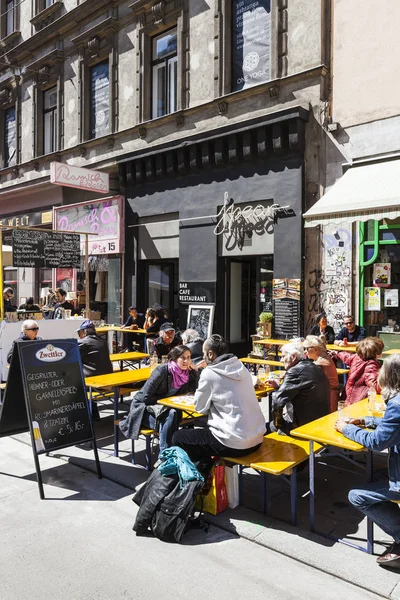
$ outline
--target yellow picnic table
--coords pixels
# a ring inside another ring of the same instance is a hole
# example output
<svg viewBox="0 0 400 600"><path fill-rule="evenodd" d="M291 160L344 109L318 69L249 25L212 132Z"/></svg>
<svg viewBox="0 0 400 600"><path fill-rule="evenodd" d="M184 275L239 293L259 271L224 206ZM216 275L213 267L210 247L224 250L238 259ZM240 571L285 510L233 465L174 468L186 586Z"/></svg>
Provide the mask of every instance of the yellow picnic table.
<svg viewBox="0 0 400 600"><path fill-rule="evenodd" d="M335 344L327 344L326 346L328 350L338 351L342 352L342 351L351 353L355 353L358 347L349 345L347 346L342 346Z"/></svg>
<svg viewBox="0 0 400 600"><path fill-rule="evenodd" d="M245 364L264 365L274 366L283 368L283 365L281 361L276 361L276 360L252 358L245 357L239 359L241 362Z"/></svg>
<svg viewBox="0 0 400 600"><path fill-rule="evenodd" d="M95 390L112 388L114 395L114 456L118 456L118 434L119 430L117 420L118 422L118 405L121 387L122 387L147 381L151 374L150 368L141 368L141 369L118 371L108 374L89 377L85 377L85 384L89 391L90 399L92 396L92 391Z"/></svg>
<svg viewBox="0 0 400 600"><path fill-rule="evenodd" d="M400 349L388 349L390 350L383 351L382 355L383 354L387 355L400 354Z"/></svg>
<svg viewBox="0 0 400 600"><path fill-rule="evenodd" d="M315 449L314 444L317 443L326 446L332 446L341 450L347 450L355 452L367 452L367 466L368 480L372 479L372 453L359 444L347 438L336 430L334 426L339 417L339 413L336 411L302 426L292 430L291 435L297 438L308 440L310 445L309 474L310 496L310 527L311 531L315 530ZM340 411L340 417L361 417L369 414L368 407L368 400L366 399L351 405ZM372 522L368 520L367 525L367 552L372 554L373 538Z"/></svg>
<svg viewBox="0 0 400 600"><path fill-rule="evenodd" d="M139 362L139 368L141 365L141 361L149 357L150 355L146 353L140 352L124 352L118 353L110 354L110 358L111 362L120 362L120 369L123 370L123 364L126 363L130 364L133 362Z"/></svg>

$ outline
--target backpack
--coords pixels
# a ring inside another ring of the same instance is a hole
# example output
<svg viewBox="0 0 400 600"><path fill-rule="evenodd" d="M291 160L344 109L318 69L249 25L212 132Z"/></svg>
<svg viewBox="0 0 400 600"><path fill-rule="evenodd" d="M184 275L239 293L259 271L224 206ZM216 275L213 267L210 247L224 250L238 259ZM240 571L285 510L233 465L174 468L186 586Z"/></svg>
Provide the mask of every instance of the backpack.
<svg viewBox="0 0 400 600"><path fill-rule="evenodd" d="M147 533L149 527L155 536L163 541L180 543L183 534L188 527L188 523L195 506L196 497L203 487L204 483L198 480L188 482L181 488L178 475L163 476L156 468L152 473L144 486L134 495L133 501L140 506L133 528L137 535L143 535Z"/></svg>

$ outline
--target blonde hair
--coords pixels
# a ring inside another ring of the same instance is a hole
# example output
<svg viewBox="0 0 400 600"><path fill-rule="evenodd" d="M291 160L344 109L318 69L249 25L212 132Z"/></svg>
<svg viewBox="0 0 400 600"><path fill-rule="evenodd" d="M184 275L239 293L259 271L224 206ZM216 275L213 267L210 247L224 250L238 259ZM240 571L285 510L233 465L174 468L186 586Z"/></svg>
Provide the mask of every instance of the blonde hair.
<svg viewBox="0 0 400 600"><path fill-rule="evenodd" d="M319 356L322 356L326 354L327 350L325 341L321 337L313 335L308 335L305 339L305 340L303 344L305 349L312 347L316 350Z"/></svg>
<svg viewBox="0 0 400 600"><path fill-rule="evenodd" d="M394 397L400 393L400 354L393 354L384 360L383 365L380 370L378 377L378 384L381 389L381 393L385 400L387 401Z"/></svg>

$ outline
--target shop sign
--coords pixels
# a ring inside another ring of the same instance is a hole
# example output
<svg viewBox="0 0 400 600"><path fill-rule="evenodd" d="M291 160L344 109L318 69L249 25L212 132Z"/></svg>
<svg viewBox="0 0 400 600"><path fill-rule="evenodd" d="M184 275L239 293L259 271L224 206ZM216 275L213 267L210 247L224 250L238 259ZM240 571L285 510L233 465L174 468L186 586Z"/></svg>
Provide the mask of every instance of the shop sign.
<svg viewBox="0 0 400 600"><path fill-rule="evenodd" d="M54 208L54 228L61 231L65 231L77 233L85 233L94 234L89 236L89 255L116 254L123 252L123 234L124 230L123 213L123 196L113 196L106 199ZM81 235L81 254L85 254L85 238Z"/></svg>
<svg viewBox="0 0 400 600"><path fill-rule="evenodd" d="M109 193L109 175L99 171L73 166L57 162L52 162L50 166L50 179L51 183L58 185L103 193Z"/></svg>
<svg viewBox="0 0 400 600"><path fill-rule="evenodd" d="M31 227L48 224L52 225L52 220L53 214L51 209L50 211L38 212L13 216L8 216L0 218L0 225L4 226L15 227Z"/></svg>
<svg viewBox="0 0 400 600"><path fill-rule="evenodd" d="M215 303L215 289L216 285L215 282L179 282L179 302L188 304L191 303L202 303L211 304Z"/></svg>

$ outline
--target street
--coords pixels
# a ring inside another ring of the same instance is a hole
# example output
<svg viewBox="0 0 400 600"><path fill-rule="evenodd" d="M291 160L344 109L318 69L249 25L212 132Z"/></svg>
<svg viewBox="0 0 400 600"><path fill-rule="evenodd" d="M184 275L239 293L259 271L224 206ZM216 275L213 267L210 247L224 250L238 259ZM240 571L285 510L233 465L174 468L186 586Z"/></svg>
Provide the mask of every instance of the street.
<svg viewBox="0 0 400 600"><path fill-rule="evenodd" d="M19 600L26 597L32 600L110 600L148 598L203 599L207 596L230 600L248 598L279 599L335 599L339 597L368 600L380 597L256 544L212 526L208 531L194 530L187 533L181 545L165 544L152 537L137 537L132 528L136 512L131 490L105 479L100 480L92 473L53 457L40 458L47 500L40 501L36 483L31 448L11 437L0 439L0 479L1 519L0 528L1 600Z"/></svg>

